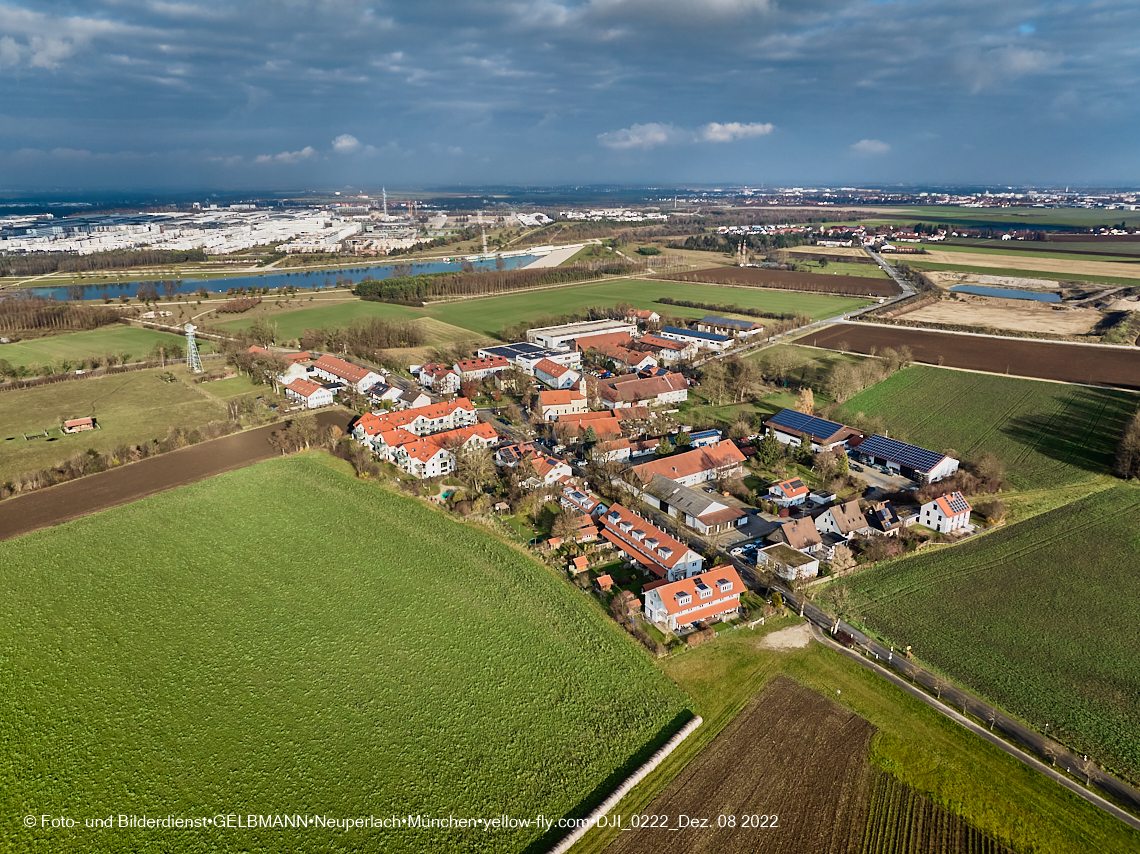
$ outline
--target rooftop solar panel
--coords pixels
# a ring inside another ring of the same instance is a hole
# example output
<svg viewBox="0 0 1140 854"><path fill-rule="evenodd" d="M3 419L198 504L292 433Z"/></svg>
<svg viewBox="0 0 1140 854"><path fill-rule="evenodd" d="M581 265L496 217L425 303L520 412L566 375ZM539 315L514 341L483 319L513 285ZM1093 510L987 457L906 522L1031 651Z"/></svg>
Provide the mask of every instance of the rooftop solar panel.
<svg viewBox="0 0 1140 854"><path fill-rule="evenodd" d="M863 441L858 448L859 453L877 457L894 462L921 472L928 472L944 459L945 455L875 434Z"/></svg>
<svg viewBox="0 0 1140 854"><path fill-rule="evenodd" d="M707 340L723 342L730 340L730 338L712 333L707 333L694 330L684 329L673 327L662 327L661 333L669 333Z"/></svg>
<svg viewBox="0 0 1140 854"><path fill-rule="evenodd" d="M807 433L812 436L820 438L828 438L842 429L844 425L805 414L794 410L785 409L768 419L770 423Z"/></svg>
<svg viewBox="0 0 1140 854"><path fill-rule="evenodd" d="M969 511L970 507L964 498L960 493L953 493L946 498L955 515Z"/></svg>

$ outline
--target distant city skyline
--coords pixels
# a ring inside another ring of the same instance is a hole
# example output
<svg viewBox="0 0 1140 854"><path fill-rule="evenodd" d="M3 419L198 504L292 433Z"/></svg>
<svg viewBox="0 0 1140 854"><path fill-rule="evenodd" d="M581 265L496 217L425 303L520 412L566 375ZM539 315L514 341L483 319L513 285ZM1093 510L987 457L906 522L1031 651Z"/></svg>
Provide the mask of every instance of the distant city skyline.
<svg viewBox="0 0 1140 854"><path fill-rule="evenodd" d="M1136 100L1140 6L1123 0L1062 4L933 0L730 0L594 0L558 3L542 0L404 3L358 0L223 3L216 0L0 0L0 193L100 190L258 189L324 187L567 184L783 186L1140 186L1140 106Z"/></svg>

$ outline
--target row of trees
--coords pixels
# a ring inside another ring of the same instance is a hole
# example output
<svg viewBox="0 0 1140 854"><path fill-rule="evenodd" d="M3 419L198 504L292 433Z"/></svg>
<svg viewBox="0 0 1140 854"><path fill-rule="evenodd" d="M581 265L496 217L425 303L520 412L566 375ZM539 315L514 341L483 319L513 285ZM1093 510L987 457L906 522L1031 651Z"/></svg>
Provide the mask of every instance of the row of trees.
<svg viewBox="0 0 1140 854"><path fill-rule="evenodd" d="M66 332L89 330L116 323L126 316L123 310L100 306L77 306L70 303L26 295L6 297L0 301L0 331L11 332L27 331Z"/></svg>
<svg viewBox="0 0 1140 854"><path fill-rule="evenodd" d="M206 254L202 249L174 250L145 249L132 251L120 250L93 253L84 255L72 253L46 253L23 256L0 256L0 276L33 276L56 272L78 272L102 270L114 270L142 266L155 266L206 261Z"/></svg>
<svg viewBox="0 0 1140 854"><path fill-rule="evenodd" d="M827 376L823 387L836 403L843 403L864 389L880 382L899 370L912 364L914 356L909 347L885 348L878 352L872 350L871 357L856 363L844 361L836 363ZM846 343L840 343L840 350L846 350Z"/></svg>
<svg viewBox="0 0 1140 854"><path fill-rule="evenodd" d="M723 304L699 302L687 300L680 300L667 297L659 297L654 301L659 304L695 308L722 314L738 314L747 316L780 320L796 320L802 324L810 321L809 316L792 313L775 313L753 308L743 307L738 304Z"/></svg>
<svg viewBox="0 0 1140 854"><path fill-rule="evenodd" d="M1116 474L1123 478L1130 479L1140 477L1140 412L1136 412L1129 421L1119 442L1115 465Z"/></svg>

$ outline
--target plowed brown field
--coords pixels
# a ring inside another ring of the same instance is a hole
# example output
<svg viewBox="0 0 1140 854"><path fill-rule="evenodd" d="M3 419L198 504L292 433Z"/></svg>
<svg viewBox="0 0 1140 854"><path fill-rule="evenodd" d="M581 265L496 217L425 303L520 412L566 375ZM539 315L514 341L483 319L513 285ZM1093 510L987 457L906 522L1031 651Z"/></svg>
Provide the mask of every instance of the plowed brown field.
<svg viewBox="0 0 1140 854"><path fill-rule="evenodd" d="M1140 349L1089 346L1020 339L1011 339L903 328L884 325L840 323L804 337L799 343L827 348L865 353L890 347L909 346L916 361L950 367L1050 380L1133 389L1140 389Z"/></svg>
<svg viewBox="0 0 1140 854"><path fill-rule="evenodd" d="M867 815L868 751L874 728L860 717L784 677L778 677L664 790L643 815L668 817L668 826L623 830L606 854L685 854L701 852L775 852L825 854L859 854ZM708 821L708 827L678 827L680 815ZM768 826L748 827L752 815ZM639 821L623 815L623 828Z"/></svg>
<svg viewBox="0 0 1140 854"><path fill-rule="evenodd" d="M832 274L817 274L744 267L719 267L710 269L669 275L671 279L681 281L743 285L788 290L832 293L846 295L867 295L879 297L895 296L902 292L892 279Z"/></svg>

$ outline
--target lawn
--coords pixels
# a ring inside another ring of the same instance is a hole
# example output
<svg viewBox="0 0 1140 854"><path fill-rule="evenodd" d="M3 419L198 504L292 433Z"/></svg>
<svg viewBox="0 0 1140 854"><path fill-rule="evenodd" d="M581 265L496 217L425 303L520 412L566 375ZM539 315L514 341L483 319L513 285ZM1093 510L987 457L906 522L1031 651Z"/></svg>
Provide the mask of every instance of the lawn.
<svg viewBox="0 0 1140 854"><path fill-rule="evenodd" d="M1135 784L1140 776L1140 649L1135 642L1135 627L1140 617L1140 539L1136 522L1140 508L1140 491L1135 486L1121 485L961 545L883 563L849 581L853 601L845 609L897 647L911 644L919 658L1040 730L1048 721L1051 733L1077 753L1087 753L1103 766Z"/></svg>
<svg viewBox="0 0 1140 854"><path fill-rule="evenodd" d="M226 851L521 851L542 837L540 829L480 830L225 830L138 831L85 829L83 817L298 813L343 818L420 814L444 818L584 814L685 721L688 701L598 606L530 557L482 531L306 456L260 464L0 545L0 726L7 749L0 754L0 804L6 817L51 813L81 819L73 830L27 830L14 820L0 826L0 849L27 851L168 851L195 852Z"/></svg>
<svg viewBox="0 0 1140 854"><path fill-rule="evenodd" d="M622 802L618 811L627 817L644 811L658 793L776 676L781 673L837 702L874 725L878 731L871 744L871 762L985 833L1011 843L1015 849L1043 853L1137 850L1140 834L1088 804L839 654L816 644L791 652L778 652L757 647L764 633L792 625L793 618L770 619L767 626L726 632L712 642L661 661L664 672L693 698L705 723ZM601 852L619 833L613 829L599 829L590 832L580 845L581 854ZM778 731L771 738L779 744Z"/></svg>
<svg viewBox="0 0 1140 854"><path fill-rule="evenodd" d="M50 365L60 367L64 359L72 363L71 369L85 367L82 361L91 356L102 357L106 354L130 354L132 360L142 360L157 344L185 346L185 336L117 324L98 329L53 336L0 345L0 358L15 366ZM201 339L198 343L200 353L212 352L212 343Z"/></svg>
<svg viewBox="0 0 1140 854"><path fill-rule="evenodd" d="M158 377L166 371L150 369L57 383L7 392L0 396L0 480L6 480L23 472L45 468L66 460L71 453L91 449L106 452L122 444L135 444L165 437L168 427L197 428L210 421L228 418L224 403L209 393L215 383L191 386L185 366L171 368L176 382L164 382ZM62 420L94 415L99 426L98 430L68 435L62 434L59 429ZM22 434L41 433L46 428L50 437L24 441ZM241 392L232 387L226 391Z"/></svg>
<svg viewBox="0 0 1140 854"><path fill-rule="evenodd" d="M1008 482L1021 489L1050 488L1087 480L1094 474L1109 471L1125 421L1134 413L1140 397L1126 392L1011 377L965 372L918 365L902 370L848 400L835 418L852 423L857 413L883 417L892 437L937 451L955 450L959 459L970 460L989 452L1006 464Z"/></svg>
<svg viewBox="0 0 1140 854"><path fill-rule="evenodd" d="M619 280L604 283L561 287L525 293L434 304L424 308L360 301L298 310L274 315L281 338L298 337L305 328L346 325L356 318L373 316L394 319L428 317L479 336L495 337L503 327L582 311L589 306L611 307L624 302L676 316L698 318L710 313L702 309L658 305L655 300L661 297L716 304L736 304L773 313L800 313L819 319L835 316L869 304L869 300L804 293L662 281ZM217 324L226 329L244 329L254 321L251 315Z"/></svg>

